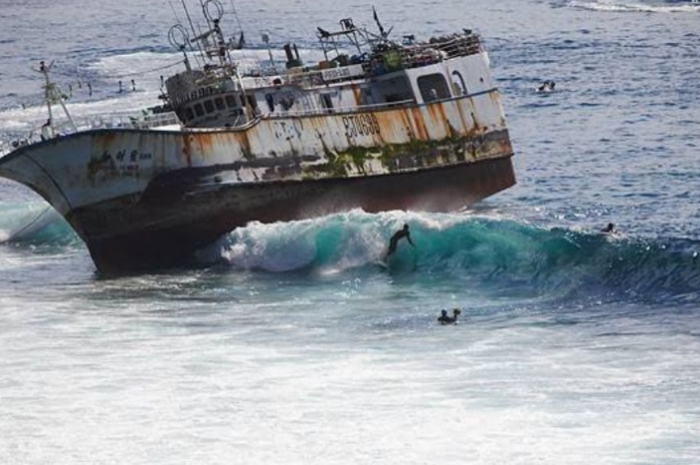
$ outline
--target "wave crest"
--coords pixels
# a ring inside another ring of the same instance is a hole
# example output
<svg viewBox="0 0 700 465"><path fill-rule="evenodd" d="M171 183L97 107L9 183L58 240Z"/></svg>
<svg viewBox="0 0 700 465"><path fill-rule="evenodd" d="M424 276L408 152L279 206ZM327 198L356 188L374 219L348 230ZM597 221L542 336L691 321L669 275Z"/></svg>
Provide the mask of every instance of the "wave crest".
<svg viewBox="0 0 700 465"><path fill-rule="evenodd" d="M696 13L700 11L700 3L694 0L681 1L653 2L646 3L642 1L624 1L614 0L610 1L602 0L594 1L572 0L567 4L571 7L595 11L608 12L628 12L633 13L637 12L652 13Z"/></svg>
<svg viewBox="0 0 700 465"><path fill-rule="evenodd" d="M24 204L20 205L8 205L0 206L0 244L7 243L18 245L41 246L49 247L71 245L80 243L79 238L64 219L54 210L46 204Z"/></svg>
<svg viewBox="0 0 700 465"><path fill-rule="evenodd" d="M201 254L202 260L220 260L237 269L276 272L300 271L325 275L353 270L382 272L383 267L377 267L386 252L389 237L406 222L410 227L415 249L403 241L388 266L388 272L409 272L425 282L463 282L499 293L519 296L566 295L579 292L618 293L634 297L699 299L700 295L700 243L686 239L646 240L558 228L547 229L510 219L466 214L428 214L391 212L373 215L357 211L309 220L265 225L257 223L236 230Z"/></svg>

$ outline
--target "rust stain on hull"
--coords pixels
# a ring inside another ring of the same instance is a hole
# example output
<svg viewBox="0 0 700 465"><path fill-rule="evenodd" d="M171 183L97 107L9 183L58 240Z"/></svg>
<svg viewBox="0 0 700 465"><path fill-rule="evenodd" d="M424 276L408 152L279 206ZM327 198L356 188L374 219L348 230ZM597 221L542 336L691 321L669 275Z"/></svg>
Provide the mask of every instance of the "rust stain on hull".
<svg viewBox="0 0 700 465"><path fill-rule="evenodd" d="M185 158L185 162L187 167L192 167L192 155L193 151L191 141L192 143L193 136L187 134L182 137L182 152Z"/></svg>
<svg viewBox="0 0 700 465"><path fill-rule="evenodd" d="M422 141L427 141L429 138L427 128L424 121L419 106L414 108L410 109L413 133L415 139Z"/></svg>

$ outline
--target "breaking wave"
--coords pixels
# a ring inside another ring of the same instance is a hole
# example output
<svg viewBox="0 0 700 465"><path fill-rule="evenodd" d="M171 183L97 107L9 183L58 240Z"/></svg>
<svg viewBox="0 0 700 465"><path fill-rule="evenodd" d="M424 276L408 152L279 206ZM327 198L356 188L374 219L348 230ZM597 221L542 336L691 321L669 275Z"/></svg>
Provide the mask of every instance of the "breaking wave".
<svg viewBox="0 0 700 465"><path fill-rule="evenodd" d="M295 222L267 224L254 223L229 233L213 245L200 250L197 258L202 266L224 266L237 271L272 273L301 273L309 279L321 279L372 274L411 280L429 286L462 284L480 291L506 297L553 297L570 298L606 295L655 301L700 302L700 241L679 238L644 239L559 228L548 229L488 212L484 215L467 212L452 214L432 214L394 211L378 214L355 211ZM0 206L0 245L46 249L82 246L80 239L57 213L43 204ZM394 255L385 261L388 238L405 223L409 224L415 249L403 240Z"/></svg>
<svg viewBox="0 0 700 465"><path fill-rule="evenodd" d="M354 211L311 220L266 225L257 223L238 229L201 253L201 260L222 260L234 269L273 272L302 272L322 276L353 272L387 272L391 275L413 276L427 283L460 282L505 295L519 296L566 295L611 293L633 298L700 300L700 242L685 239L647 240L565 229L546 229L510 219L464 213L446 215L393 212L374 215ZM382 263L388 239L405 222L409 224L415 248L403 242L387 264Z"/></svg>
<svg viewBox="0 0 700 465"><path fill-rule="evenodd" d="M599 0L595 1L577 0L572 0L567 4L572 7L589 10L605 12L626 12L665 13L677 13L700 12L700 3L696 0L687 0L665 1L661 0L657 1L632 0L628 1L622 0Z"/></svg>
<svg viewBox="0 0 700 465"><path fill-rule="evenodd" d="M81 244L81 241L64 219L54 210L46 204L33 204L0 205L0 245L6 244L24 246L51 248L57 246L61 246Z"/></svg>

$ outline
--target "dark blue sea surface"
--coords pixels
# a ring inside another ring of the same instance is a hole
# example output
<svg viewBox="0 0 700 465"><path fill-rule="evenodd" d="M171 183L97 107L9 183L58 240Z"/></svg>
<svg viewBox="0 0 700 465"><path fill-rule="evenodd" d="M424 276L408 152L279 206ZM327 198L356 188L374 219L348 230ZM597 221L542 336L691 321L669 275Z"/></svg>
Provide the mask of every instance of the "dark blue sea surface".
<svg viewBox="0 0 700 465"><path fill-rule="evenodd" d="M700 106L700 4L689 2L650 0L388 1L375 5L382 21L396 39L407 33L423 38L472 27L482 35L501 92L514 148L518 185L466 210L447 214L396 211L373 215L357 210L291 223L253 224L232 232L198 253L199 267L116 278L100 277L79 237L36 194L6 180L0 186L0 463L44 464L107 463L293 463L656 464L695 465L700 462ZM186 21L179 2L0 1L0 137L17 137L45 122L37 62L54 60L54 76L69 98L72 115L91 118L156 104L160 77L178 70L180 56L168 45L167 30L178 18ZM333 28L342 17L373 27L371 4L359 2L224 1L226 30L236 38L242 25L250 48L236 54L243 66L255 66L268 55L259 34L267 32L278 55L285 42L297 42L305 59L317 59L315 27ZM390 235L407 222L416 248L402 242L388 263L382 261ZM458 326L437 325L440 309L462 309ZM118 80L137 83L137 92L118 93ZM535 91L545 79L557 82L553 93ZM612 236L599 232L610 221L620 230ZM199 18L195 1L189 12Z"/></svg>

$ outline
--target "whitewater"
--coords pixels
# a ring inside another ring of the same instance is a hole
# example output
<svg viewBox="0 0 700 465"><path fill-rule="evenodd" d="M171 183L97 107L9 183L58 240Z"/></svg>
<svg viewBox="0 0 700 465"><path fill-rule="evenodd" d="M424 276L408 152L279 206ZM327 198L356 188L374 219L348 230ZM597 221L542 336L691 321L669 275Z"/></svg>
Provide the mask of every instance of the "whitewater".
<svg viewBox="0 0 700 465"><path fill-rule="evenodd" d="M6 180L0 185L0 464L190 464L502 463L515 464L700 464L700 163L700 85L697 74L700 6L693 2L650 0L403 1L390 0L376 5L383 22L394 27L393 35L432 36L468 27L482 34L502 94L514 148L517 185L475 206L447 214L396 211L374 214L356 210L286 223L248 224L200 251L192 267L112 278L98 274L85 247L68 225L35 194ZM55 60L55 74L75 117L93 120L106 113L127 113L158 102L160 76L177 70L179 55L167 45L167 30L174 21L170 3L127 0L117 5L71 0L34 0L23 3L0 1L0 136L15 138L43 124L39 75L31 70L39 59ZM245 67L254 67L269 54L258 37L267 32L280 61L282 44L296 41L305 60L317 60L315 26L331 27L344 17L372 26L372 7L360 2L222 2L239 15L226 25L237 34L239 20L250 46L236 55ZM389 239L407 222L415 248L402 241L394 257L383 263ZM457 325L441 326L436 320L442 310L462 309ZM545 79L557 82L554 93L535 92ZM620 232L611 235L600 232L611 221ZM119 79L128 91L117 93Z"/></svg>

